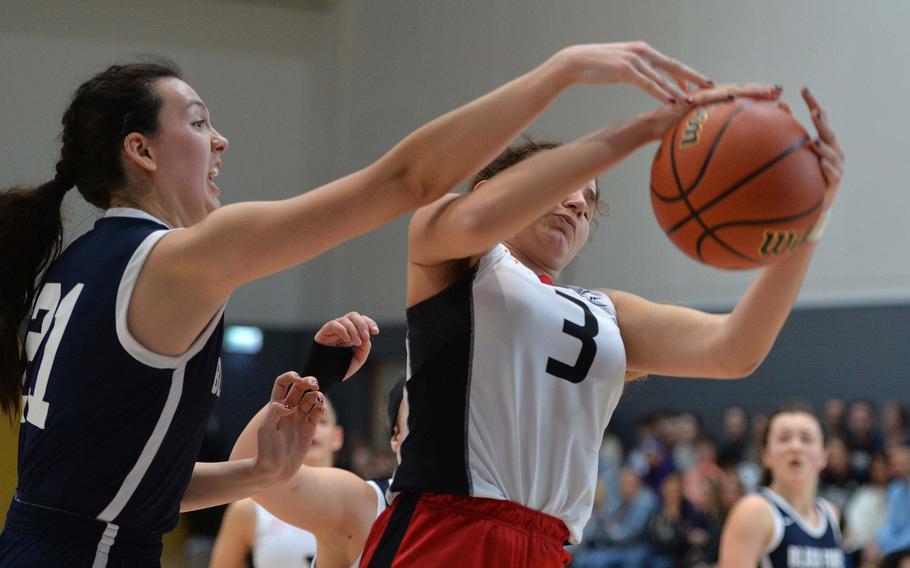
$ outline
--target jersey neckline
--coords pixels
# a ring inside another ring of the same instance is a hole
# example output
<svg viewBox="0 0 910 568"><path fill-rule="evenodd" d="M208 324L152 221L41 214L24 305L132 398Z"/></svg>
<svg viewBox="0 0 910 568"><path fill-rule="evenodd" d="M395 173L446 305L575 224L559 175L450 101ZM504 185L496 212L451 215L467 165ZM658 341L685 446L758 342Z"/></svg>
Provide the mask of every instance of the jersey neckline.
<svg viewBox="0 0 910 568"><path fill-rule="evenodd" d="M111 207L105 211L104 218L120 217L141 219L153 221L171 229L175 228L164 221L143 210L129 207Z"/></svg>
<svg viewBox="0 0 910 568"><path fill-rule="evenodd" d="M819 538L824 535L828 528L829 522L828 516L824 510L822 505L817 498L815 504L816 509L820 517L820 521L817 527L814 527L783 498L769 487L765 487L764 489L775 504L790 516L801 529L813 538Z"/></svg>

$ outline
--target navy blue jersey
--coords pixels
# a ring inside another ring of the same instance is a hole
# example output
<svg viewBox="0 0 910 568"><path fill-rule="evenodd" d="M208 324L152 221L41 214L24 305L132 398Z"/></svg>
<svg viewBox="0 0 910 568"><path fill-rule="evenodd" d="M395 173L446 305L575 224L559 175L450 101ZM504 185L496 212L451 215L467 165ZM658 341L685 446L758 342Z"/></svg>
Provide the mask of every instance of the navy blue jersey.
<svg viewBox="0 0 910 568"><path fill-rule="evenodd" d="M813 527L802 517L780 496L768 488L763 488L759 494L769 503L775 522L775 529L773 538L761 562L761 568L843 568L845 564L845 555L841 545L841 537L838 525L832 514L830 507L819 498L815 503L822 521L817 527Z"/></svg>
<svg viewBox="0 0 910 568"><path fill-rule="evenodd" d="M28 327L26 349L29 363L24 377L23 418L20 430L17 499L109 523L111 527L161 534L176 526L180 500L190 479L207 421L220 388L220 354L223 322L220 310L192 347L182 356L170 357L151 352L136 341L126 327L127 310L136 279L151 249L170 229L151 216L135 209L111 209L90 231L75 241L54 261L44 277Z"/></svg>

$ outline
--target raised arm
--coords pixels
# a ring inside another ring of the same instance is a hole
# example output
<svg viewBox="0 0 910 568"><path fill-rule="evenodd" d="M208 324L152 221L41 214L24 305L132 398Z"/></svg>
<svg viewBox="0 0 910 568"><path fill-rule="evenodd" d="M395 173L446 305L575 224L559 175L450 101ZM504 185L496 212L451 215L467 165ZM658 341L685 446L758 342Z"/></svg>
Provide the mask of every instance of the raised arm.
<svg viewBox="0 0 910 568"><path fill-rule="evenodd" d="M616 306L618 319L627 353L627 365L630 371L685 377L736 378L747 376L765 359L796 300L817 243L806 241L790 255L763 269L731 312L727 314L711 314L676 306L656 304L631 294L620 292L609 292ZM819 138L816 148L828 186L824 204L826 216L842 177L844 154L822 109L808 91L803 92L819 133Z"/></svg>
<svg viewBox="0 0 910 568"><path fill-rule="evenodd" d="M357 172L292 199L276 202L242 203L221 208L193 227L166 235L154 248L138 281L130 309L129 328L141 343L163 354L179 354L187 348L231 292L242 284L306 261L328 249L441 197L459 182L481 168L522 131L566 88L574 83L602 83L625 82L637 85L662 101L688 96L655 70L664 70L681 83L688 81L704 87L709 82L704 77L642 43L573 46L559 52L537 68L494 91L421 127L374 163Z"/></svg>
<svg viewBox="0 0 910 568"><path fill-rule="evenodd" d="M545 213L562 199L619 162L646 143L656 140L692 108L685 104L671 104L643 114L615 126L608 127L557 148L540 152L493 177L465 195L453 195L421 209L412 220L409 238L411 264L434 265L483 253L497 243L512 236ZM773 99L780 94L775 88L762 85L739 85L696 92L692 96L694 104L706 104L737 95Z"/></svg>

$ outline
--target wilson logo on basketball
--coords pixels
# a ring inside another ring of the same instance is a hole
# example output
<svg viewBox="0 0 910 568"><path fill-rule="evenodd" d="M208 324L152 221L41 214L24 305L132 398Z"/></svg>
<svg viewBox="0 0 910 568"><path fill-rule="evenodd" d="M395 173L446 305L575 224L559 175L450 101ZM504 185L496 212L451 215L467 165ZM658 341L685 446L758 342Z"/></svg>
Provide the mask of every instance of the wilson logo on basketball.
<svg viewBox="0 0 910 568"><path fill-rule="evenodd" d="M773 256L789 252L795 249L802 241L798 231L790 230L765 230L763 240L758 252L762 256Z"/></svg>
<svg viewBox="0 0 910 568"><path fill-rule="evenodd" d="M681 137L680 144L680 149L683 149L695 143L699 140L703 125L709 115L707 111L703 107L696 112L688 122Z"/></svg>

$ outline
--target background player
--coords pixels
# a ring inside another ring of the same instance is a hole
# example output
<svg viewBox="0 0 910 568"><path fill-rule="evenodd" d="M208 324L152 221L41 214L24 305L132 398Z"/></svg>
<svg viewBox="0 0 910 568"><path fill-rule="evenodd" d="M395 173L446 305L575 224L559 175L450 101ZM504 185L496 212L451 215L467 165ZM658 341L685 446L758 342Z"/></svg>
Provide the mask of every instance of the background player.
<svg viewBox="0 0 910 568"><path fill-rule="evenodd" d="M346 568L357 565L366 540L375 519L386 507L386 491L389 485L388 479L366 481L348 471L335 468L316 468L305 462L298 472L288 481L255 495L254 499L286 522L316 534L318 568ZM325 325L316 335L316 342L347 346L352 345L352 338L359 337L363 342L357 348L348 375L353 374L365 360L371 346L370 339L372 320L354 312ZM390 445L393 452L399 454L401 445L408 433L408 408L404 393L404 380L394 384L388 395L388 417L391 430ZM247 426L238 439L231 457L235 458L248 456L255 451L255 431L263 417L264 408ZM213 561L213 568L221 567Z"/></svg>
<svg viewBox="0 0 910 568"><path fill-rule="evenodd" d="M212 553L210 565L214 568L246 567L248 558L252 553L253 565L257 568L309 568L316 555L316 538L312 533L288 524L280 520L250 498L246 498L230 504L225 511ZM317 423L310 447L303 464L307 468L332 467L334 460L334 455L343 445L344 432L337 422L337 414L330 400L326 396L326 410Z"/></svg>
<svg viewBox="0 0 910 568"><path fill-rule="evenodd" d="M742 498L731 511L722 535L719 560L719 568L754 567L794 568L808 566L823 568L842 568L846 565L839 526L839 513L833 505L817 495L820 473L828 463L824 429L812 410L802 406L790 406L771 414L762 439L762 457L769 483L757 493Z"/></svg>

